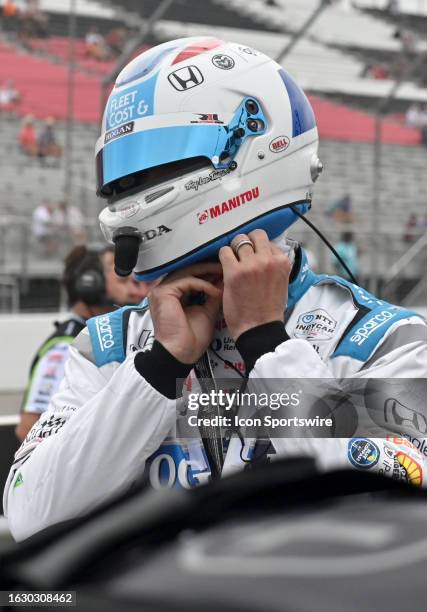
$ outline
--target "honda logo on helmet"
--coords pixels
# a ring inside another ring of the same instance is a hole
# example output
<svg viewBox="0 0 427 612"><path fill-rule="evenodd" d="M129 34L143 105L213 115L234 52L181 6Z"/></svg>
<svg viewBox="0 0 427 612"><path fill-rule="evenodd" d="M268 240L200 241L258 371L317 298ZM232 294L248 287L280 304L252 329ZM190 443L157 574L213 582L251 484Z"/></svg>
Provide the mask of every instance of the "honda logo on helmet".
<svg viewBox="0 0 427 612"><path fill-rule="evenodd" d="M164 234L164 233L168 233L172 231L172 229L164 225L160 225L155 229L150 229L142 233L142 242L146 241L151 240Z"/></svg>
<svg viewBox="0 0 427 612"><path fill-rule="evenodd" d="M168 75L168 79L171 84L176 90L181 91L185 91L189 89L199 85L203 83L204 79L202 74L199 69L195 66L189 66L180 69Z"/></svg>

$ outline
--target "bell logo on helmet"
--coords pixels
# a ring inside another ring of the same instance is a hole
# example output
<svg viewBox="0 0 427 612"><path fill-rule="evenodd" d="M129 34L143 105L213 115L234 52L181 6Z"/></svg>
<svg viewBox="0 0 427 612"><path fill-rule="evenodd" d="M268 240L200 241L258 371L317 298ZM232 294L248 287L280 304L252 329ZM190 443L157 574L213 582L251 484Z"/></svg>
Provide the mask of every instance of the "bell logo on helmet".
<svg viewBox="0 0 427 612"><path fill-rule="evenodd" d="M164 225L159 225L156 229L152 229L145 231L142 235L142 242L146 241L151 240L160 236L165 233L169 233L173 230Z"/></svg>
<svg viewBox="0 0 427 612"><path fill-rule="evenodd" d="M279 136L277 137L271 141L269 146L270 150L274 153L279 153L287 149L290 143L290 139L286 136Z"/></svg>
<svg viewBox="0 0 427 612"><path fill-rule="evenodd" d="M171 85L178 91L185 91L192 88L197 86L203 83L204 79L202 74L198 68L194 65L192 66L184 67L168 75L168 79Z"/></svg>
<svg viewBox="0 0 427 612"><path fill-rule="evenodd" d="M204 210L203 212L197 213L199 224L205 223L209 219L214 219L233 210L234 209L239 207L244 204L248 203L259 197L260 191L259 187L255 187L248 191L244 192L210 208L209 210Z"/></svg>

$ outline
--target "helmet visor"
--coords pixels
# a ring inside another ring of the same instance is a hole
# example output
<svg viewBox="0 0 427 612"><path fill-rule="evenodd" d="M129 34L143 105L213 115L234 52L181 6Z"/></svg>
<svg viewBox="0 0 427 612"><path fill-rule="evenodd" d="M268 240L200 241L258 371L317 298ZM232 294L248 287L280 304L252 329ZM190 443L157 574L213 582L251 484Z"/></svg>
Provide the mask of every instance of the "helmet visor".
<svg viewBox="0 0 427 612"><path fill-rule="evenodd" d="M217 114L181 113L176 115L159 117L155 122L153 117L133 121L105 132L98 141L96 157L97 194L106 197L113 195L116 181L151 168L191 158L205 158L217 169L228 168L241 145L247 137L263 134L267 128L266 120L257 102L256 104L257 113L247 111L247 99L244 99L234 114L223 120ZM162 120L166 123L167 117L167 125L157 127ZM171 125L174 121L181 125Z"/></svg>

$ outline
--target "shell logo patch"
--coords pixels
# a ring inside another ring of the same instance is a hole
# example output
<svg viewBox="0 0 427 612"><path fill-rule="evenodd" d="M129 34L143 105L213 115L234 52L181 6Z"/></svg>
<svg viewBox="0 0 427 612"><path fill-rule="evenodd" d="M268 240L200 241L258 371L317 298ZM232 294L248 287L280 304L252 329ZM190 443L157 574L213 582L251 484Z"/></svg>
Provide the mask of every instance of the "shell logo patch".
<svg viewBox="0 0 427 612"><path fill-rule="evenodd" d="M396 454L396 458L400 465L406 470L408 481L411 484L415 486L422 486L422 469L420 465L413 459L403 452L399 452Z"/></svg>

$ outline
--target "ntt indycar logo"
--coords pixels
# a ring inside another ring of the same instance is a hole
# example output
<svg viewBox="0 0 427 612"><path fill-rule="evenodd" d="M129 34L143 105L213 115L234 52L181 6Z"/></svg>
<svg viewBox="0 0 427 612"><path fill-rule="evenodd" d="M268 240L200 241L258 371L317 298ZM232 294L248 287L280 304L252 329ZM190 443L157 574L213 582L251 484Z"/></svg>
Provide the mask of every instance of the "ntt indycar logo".
<svg viewBox="0 0 427 612"><path fill-rule="evenodd" d="M96 319L96 329L100 345L101 351L105 351L106 349L110 349L114 346L114 342L111 324L110 323L110 316L103 316Z"/></svg>
<svg viewBox="0 0 427 612"><path fill-rule="evenodd" d="M241 206L249 203L258 198L260 194L260 190L258 186L250 190L235 196L202 212L197 213L199 224L203 224L210 219L214 219L223 215Z"/></svg>

